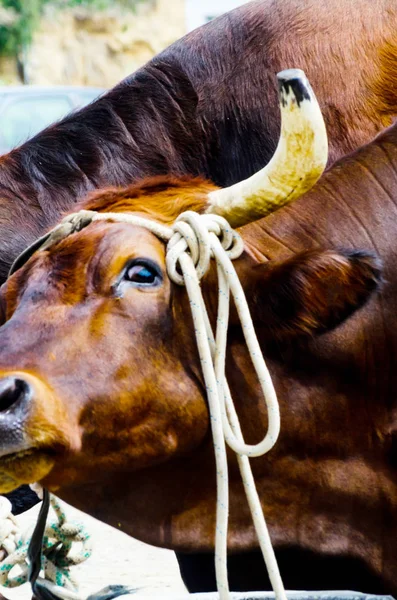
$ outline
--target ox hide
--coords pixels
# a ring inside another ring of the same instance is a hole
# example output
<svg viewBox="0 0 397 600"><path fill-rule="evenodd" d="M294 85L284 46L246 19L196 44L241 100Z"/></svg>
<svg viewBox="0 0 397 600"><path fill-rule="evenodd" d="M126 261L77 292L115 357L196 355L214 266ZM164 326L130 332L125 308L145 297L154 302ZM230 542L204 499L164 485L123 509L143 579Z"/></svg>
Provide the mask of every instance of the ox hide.
<svg viewBox="0 0 397 600"><path fill-rule="evenodd" d="M352 2L333 0L323 3L313 0L259 0L249 3L188 34L95 102L52 126L0 159L0 281L4 281L11 264L18 254L58 220L59 216L90 190L112 185L125 186L143 177L172 173L204 176L220 186L226 186L246 178L264 166L273 154L279 135L279 111L274 74L284 69L296 67L305 71L319 100L328 131L331 162L367 142L391 122L397 113L397 40L397 6L394 0L356 0Z"/></svg>

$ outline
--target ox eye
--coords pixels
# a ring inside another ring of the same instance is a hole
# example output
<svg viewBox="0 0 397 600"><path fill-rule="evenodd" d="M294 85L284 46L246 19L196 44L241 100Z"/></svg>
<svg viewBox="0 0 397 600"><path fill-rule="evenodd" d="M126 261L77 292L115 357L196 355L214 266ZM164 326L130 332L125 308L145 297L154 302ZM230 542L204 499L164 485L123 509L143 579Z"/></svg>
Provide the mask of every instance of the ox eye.
<svg viewBox="0 0 397 600"><path fill-rule="evenodd" d="M162 281L161 272L154 262L147 260L137 259L130 263L125 269L123 276L123 280L132 284L138 287L149 287L158 286Z"/></svg>

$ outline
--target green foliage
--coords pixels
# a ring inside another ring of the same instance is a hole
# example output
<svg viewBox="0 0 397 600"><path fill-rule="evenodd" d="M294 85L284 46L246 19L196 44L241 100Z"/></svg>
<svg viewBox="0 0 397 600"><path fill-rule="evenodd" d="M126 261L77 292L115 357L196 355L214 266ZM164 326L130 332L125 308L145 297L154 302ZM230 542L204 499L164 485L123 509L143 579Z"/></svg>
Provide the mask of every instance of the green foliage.
<svg viewBox="0 0 397 600"><path fill-rule="evenodd" d="M102 10L117 5L121 6L127 10L134 10L138 3L146 0L0 0L0 8L8 12L10 18L5 22L0 24L0 55L8 55L21 56L31 44L34 33L39 23L43 10L46 5L52 5L60 9L79 6L85 7L89 7L95 10Z"/></svg>
<svg viewBox="0 0 397 600"><path fill-rule="evenodd" d="M134 10L137 4L143 0L45 0L48 2L60 6L68 7L81 6L91 7L98 10L103 10L118 4L128 9Z"/></svg>
<svg viewBox="0 0 397 600"><path fill-rule="evenodd" d="M9 24L0 24L0 54L7 54L11 55L20 53L25 48L29 46L32 40L33 33L38 24L43 3L43 0L1 0L0 4L4 9L9 10L11 17Z"/></svg>

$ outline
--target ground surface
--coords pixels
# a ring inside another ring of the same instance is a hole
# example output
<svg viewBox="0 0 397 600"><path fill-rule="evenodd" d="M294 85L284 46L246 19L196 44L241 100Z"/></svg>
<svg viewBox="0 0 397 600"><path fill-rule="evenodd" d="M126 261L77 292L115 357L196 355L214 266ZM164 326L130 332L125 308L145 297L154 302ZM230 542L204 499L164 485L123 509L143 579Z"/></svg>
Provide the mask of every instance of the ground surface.
<svg viewBox="0 0 397 600"><path fill-rule="evenodd" d="M94 550L91 558L81 565L72 568L80 583L80 591L84 597L112 583L130 585L140 589L133 597L154 596L160 595L172 598L185 593L185 588L181 580L177 563L173 552L152 547L137 541L118 531L78 511L72 507L68 507L68 515L70 519L83 521L92 536ZM29 584L17 588L11 589L0 588L5 595L12 600L31 600ZM22 529L35 524L39 507L35 507L26 513L18 517Z"/></svg>

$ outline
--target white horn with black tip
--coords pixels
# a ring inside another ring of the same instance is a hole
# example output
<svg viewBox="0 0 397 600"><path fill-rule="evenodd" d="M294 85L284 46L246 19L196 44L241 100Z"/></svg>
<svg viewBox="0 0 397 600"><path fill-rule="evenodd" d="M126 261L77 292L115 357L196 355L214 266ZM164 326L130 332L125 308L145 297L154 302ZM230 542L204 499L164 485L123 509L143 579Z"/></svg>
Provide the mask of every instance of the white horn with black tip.
<svg viewBox="0 0 397 600"><path fill-rule="evenodd" d="M261 218L294 200L312 187L324 171L328 156L328 147L326 129L319 105L311 87L303 71L299 69L290 69L278 73L279 97L281 116L281 134L277 148L270 162L261 170L247 179L229 187L211 192L208 196L209 203L206 212L220 215L226 218L234 228Z"/></svg>

